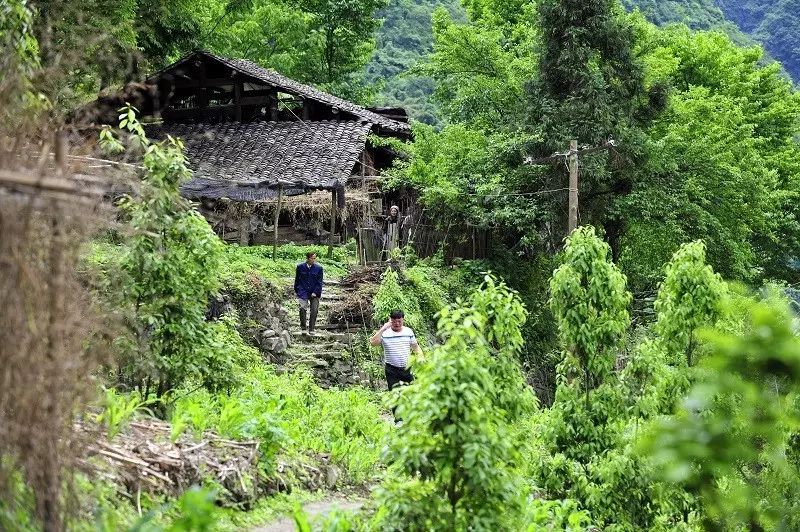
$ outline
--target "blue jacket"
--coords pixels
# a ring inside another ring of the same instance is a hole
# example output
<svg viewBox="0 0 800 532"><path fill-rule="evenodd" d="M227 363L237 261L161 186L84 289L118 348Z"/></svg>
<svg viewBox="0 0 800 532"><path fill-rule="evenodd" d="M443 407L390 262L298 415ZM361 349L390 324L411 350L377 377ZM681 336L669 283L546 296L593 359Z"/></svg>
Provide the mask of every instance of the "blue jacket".
<svg viewBox="0 0 800 532"><path fill-rule="evenodd" d="M294 289L298 298L303 299L309 299L312 293L319 297L322 293L323 273L323 267L315 263L310 269L305 262L297 265L295 278Z"/></svg>

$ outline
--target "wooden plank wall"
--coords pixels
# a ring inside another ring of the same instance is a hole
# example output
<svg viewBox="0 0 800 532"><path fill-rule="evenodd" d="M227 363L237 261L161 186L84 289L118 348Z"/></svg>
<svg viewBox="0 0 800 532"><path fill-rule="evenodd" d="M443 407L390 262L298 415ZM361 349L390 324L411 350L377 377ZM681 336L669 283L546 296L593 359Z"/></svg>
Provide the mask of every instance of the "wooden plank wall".
<svg viewBox="0 0 800 532"><path fill-rule="evenodd" d="M456 258L469 259L483 259L489 257L490 239L490 234L487 230L468 225L442 230L428 224L420 223L414 225L411 230L412 246L419 257L424 258L435 255L440 249L444 249L444 259L449 262Z"/></svg>

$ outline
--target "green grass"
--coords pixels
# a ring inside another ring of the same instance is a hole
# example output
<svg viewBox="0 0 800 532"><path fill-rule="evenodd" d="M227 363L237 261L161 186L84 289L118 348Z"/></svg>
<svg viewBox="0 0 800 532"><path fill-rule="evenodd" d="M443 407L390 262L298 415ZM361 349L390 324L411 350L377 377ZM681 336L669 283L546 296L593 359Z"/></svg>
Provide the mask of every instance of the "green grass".
<svg viewBox="0 0 800 532"><path fill-rule="evenodd" d="M326 258L327 246L303 246L288 244L277 247L276 260L272 260L272 246L255 246L241 247L235 244L224 246L220 279L225 290L236 296L248 296L258 294L269 288L278 289L291 285L296 265L306 260L306 253L313 251L318 253L318 262L323 266L326 277L343 277L347 272L348 266L356 261L352 246L334 247L332 258ZM108 282L108 273L120 259L120 247L106 241L98 241L91 244L84 250L82 265L103 288L111 288L103 285Z"/></svg>
<svg viewBox="0 0 800 532"><path fill-rule="evenodd" d="M377 481L383 469L382 452L393 425L384 419L386 412L379 394L361 387L323 389L315 384L309 372L300 370L290 374L276 375L270 367L256 366L240 380L241 384L228 394L215 395L201 389L180 397L184 390L177 391L178 400L170 414L171 421L184 420L186 433L191 434L198 430L212 430L224 437L243 440L258 439L261 443L260 465L267 475L274 471L278 458L289 463L306 463L316 466L314 455L328 455L331 462L341 470L336 490L361 489ZM115 487L107 482L90 482L85 478L81 483L82 516L73 528L77 530L128 530L140 519L131 501L119 495ZM311 493L296 485L290 494L279 494L259 499L249 511L220 508L213 509L214 530L237 530L267 523L291 514L296 505L323 498L325 491ZM142 495L143 513L153 512L151 530L169 529L171 523L184 517L185 510L179 500ZM215 486L209 484L206 488L213 490Z"/></svg>
<svg viewBox="0 0 800 532"><path fill-rule="evenodd" d="M355 261L355 256L348 247L334 247L333 257L329 259L325 255L328 249L324 246L298 246L291 243L277 247L276 260L272 261L272 246L256 246L240 247L236 245L227 245L225 249L221 277L223 284L228 290L237 295L247 295L258 291L261 282L265 281L275 287L281 288L292 282L296 265L306 260L306 253L313 251L318 253L318 262L323 266L326 277L342 277L347 271L348 265Z"/></svg>
<svg viewBox="0 0 800 532"><path fill-rule="evenodd" d="M191 419L200 419L206 427L226 437L246 439L256 438L261 441L262 460L266 469L270 470L277 456L290 459L303 460L308 454L328 454L333 463L341 468L343 484L358 485L371 481L381 468L381 449L390 426L381 417L384 410L378 393L360 387L323 389L314 383L310 372L298 370L291 374L276 375L271 367L261 366L253 369L240 380L242 384L228 395L214 396L201 389L177 401L172 419L189 419L187 430L193 430Z"/></svg>
<svg viewBox="0 0 800 532"><path fill-rule="evenodd" d="M236 531L265 525L285 517L290 517L297 506L320 500L326 496L322 491L313 493L303 490L294 490L290 493L279 493L267 498L259 499L255 506L248 511L244 511L226 508L218 511L214 530L225 531Z"/></svg>

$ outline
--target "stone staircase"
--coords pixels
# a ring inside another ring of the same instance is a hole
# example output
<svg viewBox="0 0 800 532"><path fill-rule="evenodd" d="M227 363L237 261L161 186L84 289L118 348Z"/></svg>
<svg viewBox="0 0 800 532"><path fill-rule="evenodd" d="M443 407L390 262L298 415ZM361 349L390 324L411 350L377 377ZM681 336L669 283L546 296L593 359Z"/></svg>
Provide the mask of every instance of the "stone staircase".
<svg viewBox="0 0 800 532"><path fill-rule="evenodd" d="M291 299L286 305L290 325L289 330L292 340L288 348L274 360L278 372L291 371L300 366L310 367L317 382L323 387L356 385L360 384L369 385L369 378L360 369L353 359L352 350L357 342L363 341L356 338L360 329L358 325L345 330L338 325L328 323L333 307L347 298L347 288L342 286L339 279L325 279L316 326L316 332L312 335L299 329L299 309L296 299Z"/></svg>

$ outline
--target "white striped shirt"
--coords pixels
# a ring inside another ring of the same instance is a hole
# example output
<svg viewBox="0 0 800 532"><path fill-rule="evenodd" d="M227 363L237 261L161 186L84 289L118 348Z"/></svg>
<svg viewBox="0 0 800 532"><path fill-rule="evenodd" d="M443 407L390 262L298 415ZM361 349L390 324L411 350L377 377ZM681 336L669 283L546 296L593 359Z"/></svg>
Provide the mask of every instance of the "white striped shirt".
<svg viewBox="0 0 800 532"><path fill-rule="evenodd" d="M412 347L417 345L417 341L413 331L410 327L403 326L401 330L397 332L388 327L381 335L381 341L384 351L384 359L385 363L401 368L407 368Z"/></svg>

